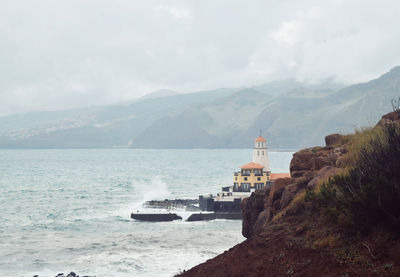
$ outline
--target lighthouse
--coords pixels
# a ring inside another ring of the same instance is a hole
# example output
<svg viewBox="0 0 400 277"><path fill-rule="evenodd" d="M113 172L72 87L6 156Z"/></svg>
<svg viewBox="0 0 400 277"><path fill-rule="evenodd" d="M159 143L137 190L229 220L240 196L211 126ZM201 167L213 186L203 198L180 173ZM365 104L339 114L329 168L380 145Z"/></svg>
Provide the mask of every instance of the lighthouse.
<svg viewBox="0 0 400 277"><path fill-rule="evenodd" d="M253 150L253 162L255 163L264 166L263 171L268 172L270 172L270 168L268 155L267 148L267 143L266 139L261 136L261 130L260 132L260 136L255 139L255 142Z"/></svg>

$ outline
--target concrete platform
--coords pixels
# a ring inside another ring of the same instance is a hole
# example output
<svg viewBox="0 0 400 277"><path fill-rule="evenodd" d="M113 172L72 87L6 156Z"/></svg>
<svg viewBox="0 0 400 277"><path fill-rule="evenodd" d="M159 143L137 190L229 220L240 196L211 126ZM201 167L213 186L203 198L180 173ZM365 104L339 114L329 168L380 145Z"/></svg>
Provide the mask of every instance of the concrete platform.
<svg viewBox="0 0 400 277"><path fill-rule="evenodd" d="M188 221L204 221L218 219L238 220L241 220L242 218L242 213L240 212L232 212L227 213L223 212L218 212L216 213L195 213L190 216L187 220Z"/></svg>
<svg viewBox="0 0 400 277"><path fill-rule="evenodd" d="M131 218L136 220L154 222L160 222L178 220L183 218L174 213L161 213L157 214L143 213L131 213Z"/></svg>

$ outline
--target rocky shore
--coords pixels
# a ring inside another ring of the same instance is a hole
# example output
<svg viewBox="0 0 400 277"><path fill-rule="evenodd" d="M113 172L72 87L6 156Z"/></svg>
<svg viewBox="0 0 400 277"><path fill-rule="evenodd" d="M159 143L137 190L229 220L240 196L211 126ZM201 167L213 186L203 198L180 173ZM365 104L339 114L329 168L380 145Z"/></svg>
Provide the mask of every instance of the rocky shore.
<svg viewBox="0 0 400 277"><path fill-rule="evenodd" d="M344 135L334 134L325 138L326 145L322 147L316 147L300 150L294 154L290 166L291 178L278 179L272 186L255 192L242 203L243 220L242 233L247 239L244 243L239 244L220 255L183 273L179 276L334 276L400 276L400 239L381 230L367 234L350 234L338 224L332 222L318 210L304 200L308 192L312 192L332 177L345 171L349 161L349 146ZM378 125L386 122L400 119L399 113L384 115Z"/></svg>

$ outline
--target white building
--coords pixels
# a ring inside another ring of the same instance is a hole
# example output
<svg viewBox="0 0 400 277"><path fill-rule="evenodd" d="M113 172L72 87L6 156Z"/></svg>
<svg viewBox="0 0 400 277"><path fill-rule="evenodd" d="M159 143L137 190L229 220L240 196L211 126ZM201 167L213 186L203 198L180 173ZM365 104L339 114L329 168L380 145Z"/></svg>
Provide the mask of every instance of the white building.
<svg viewBox="0 0 400 277"><path fill-rule="evenodd" d="M253 162L257 164L261 165L264 167L263 171L267 172L271 172L270 167L267 148L267 143L266 139L261 136L260 135L257 139L256 137L255 144L253 150Z"/></svg>

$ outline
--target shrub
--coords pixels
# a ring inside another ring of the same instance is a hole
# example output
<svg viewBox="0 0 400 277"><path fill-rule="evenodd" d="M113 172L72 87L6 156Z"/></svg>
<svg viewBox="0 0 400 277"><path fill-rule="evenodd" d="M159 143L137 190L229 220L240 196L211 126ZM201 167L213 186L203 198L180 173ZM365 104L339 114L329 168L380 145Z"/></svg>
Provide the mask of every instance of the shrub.
<svg viewBox="0 0 400 277"><path fill-rule="evenodd" d="M357 134L351 140L353 144L352 155L352 165L345 174L339 175L331 179L328 183L323 185L320 190L316 195L308 194L306 199L315 199L325 210L325 214L332 219L345 216L352 222L355 227L362 231L367 231L376 224L385 223L400 233L400 124L393 122L382 127L371 129Z"/></svg>

